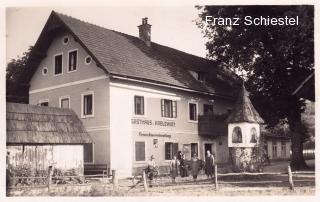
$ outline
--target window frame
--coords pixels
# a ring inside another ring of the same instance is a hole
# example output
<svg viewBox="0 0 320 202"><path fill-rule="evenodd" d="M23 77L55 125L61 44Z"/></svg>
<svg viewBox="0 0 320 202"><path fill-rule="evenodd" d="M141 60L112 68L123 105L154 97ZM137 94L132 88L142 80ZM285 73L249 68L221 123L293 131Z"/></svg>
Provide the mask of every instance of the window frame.
<svg viewBox="0 0 320 202"><path fill-rule="evenodd" d="M92 146L92 161L90 162L85 162L84 157L84 156L83 157L83 163L86 164L94 164L94 159L95 161L94 156L95 156L94 153L94 143L84 143L87 144L91 144ZM83 146L83 155L84 155L84 145Z"/></svg>
<svg viewBox="0 0 320 202"><path fill-rule="evenodd" d="M70 95L66 95L64 96L60 96L59 99L59 108L62 108L62 104L61 101L65 99L68 99L69 101L69 108L68 109L72 108L71 107L71 100Z"/></svg>
<svg viewBox="0 0 320 202"><path fill-rule="evenodd" d="M199 143L197 142L191 142L190 144L190 148L191 158L191 160L193 156L192 151L192 145L197 145L197 157L200 158L199 154L200 156L199 151Z"/></svg>
<svg viewBox="0 0 320 202"><path fill-rule="evenodd" d="M54 76L58 76L63 75L63 69L64 65L63 60L63 52L55 54L53 58L54 58L53 61L53 74ZM56 62L56 57L61 55L62 56L61 63L61 73L57 74L56 74L55 70Z"/></svg>
<svg viewBox="0 0 320 202"><path fill-rule="evenodd" d="M95 106L94 91L87 91L82 93L81 94L81 118L90 118L95 116ZM92 114L88 115L84 115L84 97L87 95L92 95Z"/></svg>
<svg viewBox="0 0 320 202"><path fill-rule="evenodd" d="M41 72L43 76L47 76L49 72L49 71L48 67L44 66L43 68L42 66ZM47 71L47 73L44 73L45 68Z"/></svg>
<svg viewBox="0 0 320 202"><path fill-rule="evenodd" d="M173 120L177 119L178 115L178 110L177 112L178 104L177 100L168 99L166 98L162 98L164 99L160 99L160 103L161 117L165 119L172 120ZM172 107L170 117L165 116L165 102L166 100L171 101L171 107ZM175 106L175 111L174 108L174 104Z"/></svg>
<svg viewBox="0 0 320 202"><path fill-rule="evenodd" d="M133 96L133 112L134 116L139 117L146 117L146 101L145 96L136 94ZM136 114L136 105L135 100L136 102L136 97L142 97L143 99L143 114Z"/></svg>
<svg viewBox="0 0 320 202"><path fill-rule="evenodd" d="M231 136L232 136L231 138L232 144L240 144L244 143L244 138L242 132L242 128L239 126L235 126L232 130ZM238 141L239 137L237 133L236 135L237 135L236 139L237 137L237 141L233 141L235 140L234 135L236 129L239 129L241 137L241 141Z"/></svg>
<svg viewBox="0 0 320 202"><path fill-rule="evenodd" d="M84 59L84 64L86 65L90 65L92 62L93 58L89 55L87 55ZM91 61L88 63L86 62L87 58L91 58Z"/></svg>
<svg viewBox="0 0 320 202"><path fill-rule="evenodd" d="M78 70L78 65L79 61L78 52L79 52L77 48L75 49L68 50L68 56L67 69L67 73L69 73L74 72ZM71 52L76 52L76 65L74 70L70 70L70 65L69 67L70 63L70 53L73 53Z"/></svg>
<svg viewBox="0 0 320 202"><path fill-rule="evenodd" d="M173 156L175 155L174 152L174 144L177 144L177 153L179 150L179 144L178 142L168 141L164 141L164 160L165 162L169 162L172 161ZM166 144L171 144L172 146L172 154L171 159L166 159Z"/></svg>
<svg viewBox="0 0 320 202"><path fill-rule="evenodd" d="M63 36L62 40L62 44L65 45L67 45L69 43L70 39L70 37L66 35L67 36ZM67 42L64 42L64 41L67 37Z"/></svg>
<svg viewBox="0 0 320 202"><path fill-rule="evenodd" d="M198 117L199 113L198 108L198 102L188 101L188 122L190 122L197 123L198 121ZM190 105L192 105L193 104L197 106L195 106L196 110L196 115L195 116L196 120L189 119L191 118L190 115L191 115L190 112Z"/></svg>
<svg viewBox="0 0 320 202"><path fill-rule="evenodd" d="M134 143L134 162L137 163L146 163L148 161L147 148L147 141L145 140L135 140ZM143 161L137 161L136 158L136 142L144 142L145 146L145 160Z"/></svg>

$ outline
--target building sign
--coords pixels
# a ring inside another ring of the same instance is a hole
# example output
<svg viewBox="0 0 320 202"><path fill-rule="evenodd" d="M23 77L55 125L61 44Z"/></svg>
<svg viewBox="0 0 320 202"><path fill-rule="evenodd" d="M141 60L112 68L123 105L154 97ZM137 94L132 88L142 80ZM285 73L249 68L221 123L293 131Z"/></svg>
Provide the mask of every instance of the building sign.
<svg viewBox="0 0 320 202"><path fill-rule="evenodd" d="M171 138L171 135L167 134L154 133L146 132L139 132L139 136L143 136L154 137L166 137Z"/></svg>
<svg viewBox="0 0 320 202"><path fill-rule="evenodd" d="M132 124L139 125L151 125L167 127L175 127L175 122L173 121L157 121L159 120L153 121L149 119L143 119L133 118L131 121Z"/></svg>

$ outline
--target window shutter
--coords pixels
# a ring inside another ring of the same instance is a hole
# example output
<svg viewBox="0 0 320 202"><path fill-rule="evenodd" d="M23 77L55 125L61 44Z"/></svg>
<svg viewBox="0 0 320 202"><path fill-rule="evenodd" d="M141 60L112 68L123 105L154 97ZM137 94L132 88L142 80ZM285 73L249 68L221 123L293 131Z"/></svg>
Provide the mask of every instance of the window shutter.
<svg viewBox="0 0 320 202"><path fill-rule="evenodd" d="M161 117L164 117L164 99L161 99Z"/></svg>
<svg viewBox="0 0 320 202"><path fill-rule="evenodd" d="M173 146L173 155L176 155L177 157L178 151L178 143L174 143Z"/></svg>
<svg viewBox="0 0 320 202"><path fill-rule="evenodd" d="M145 142L135 142L135 157L136 161L144 161L146 160L145 155Z"/></svg>
<svg viewBox="0 0 320 202"><path fill-rule="evenodd" d="M173 110L172 108L173 112L173 118L177 118L177 101L172 101L172 104L173 108L172 106Z"/></svg>

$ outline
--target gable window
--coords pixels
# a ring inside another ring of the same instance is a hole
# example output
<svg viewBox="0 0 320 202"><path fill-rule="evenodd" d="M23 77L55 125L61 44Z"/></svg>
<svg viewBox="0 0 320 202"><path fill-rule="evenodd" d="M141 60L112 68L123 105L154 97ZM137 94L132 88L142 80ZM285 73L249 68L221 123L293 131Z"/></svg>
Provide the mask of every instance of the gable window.
<svg viewBox="0 0 320 202"><path fill-rule="evenodd" d="M138 161L146 161L145 143L144 141L136 141L135 144L135 160Z"/></svg>
<svg viewBox="0 0 320 202"><path fill-rule="evenodd" d="M59 100L60 100L59 104L60 108L70 108L70 97L68 96L64 96L66 97L60 97Z"/></svg>
<svg viewBox="0 0 320 202"><path fill-rule="evenodd" d="M43 76L47 75L48 71L48 68L46 67L45 66L42 70L42 75L45 75Z"/></svg>
<svg viewBox="0 0 320 202"><path fill-rule="evenodd" d="M165 160L169 160L173 159L173 156L176 155L177 155L178 151L178 143L166 142L165 145Z"/></svg>
<svg viewBox="0 0 320 202"><path fill-rule="evenodd" d="M94 96L93 92L90 92L82 94L82 118L91 117L95 116L94 115Z"/></svg>
<svg viewBox="0 0 320 202"><path fill-rule="evenodd" d="M85 56L85 64L87 65L91 64L92 59L91 56L87 56L86 58Z"/></svg>
<svg viewBox="0 0 320 202"><path fill-rule="evenodd" d="M54 75L57 75L62 74L62 58L63 60L62 54L58 54L60 55L56 55L54 59Z"/></svg>
<svg viewBox="0 0 320 202"><path fill-rule="evenodd" d="M144 115L144 97L142 96L134 96L134 109L135 115Z"/></svg>
<svg viewBox="0 0 320 202"><path fill-rule="evenodd" d="M208 115L213 114L213 105L209 104L204 104L203 107L203 113L204 115Z"/></svg>
<svg viewBox="0 0 320 202"><path fill-rule="evenodd" d="M174 101L166 99L161 99L161 116L163 117L172 118L176 118L177 116L177 101Z"/></svg>
<svg viewBox="0 0 320 202"><path fill-rule="evenodd" d="M237 127L234 128L232 134L232 143L242 143L242 135L241 128L237 126Z"/></svg>
<svg viewBox="0 0 320 202"><path fill-rule="evenodd" d="M91 143L86 143L83 145L84 161L86 163L92 163L93 161L93 144Z"/></svg>
<svg viewBox="0 0 320 202"><path fill-rule="evenodd" d="M78 51L76 50L72 50L74 51L69 51L68 64L68 71L75 71L77 68L77 59Z"/></svg>
<svg viewBox="0 0 320 202"><path fill-rule="evenodd" d="M63 39L63 43L64 45L68 44L69 40L69 37L65 36Z"/></svg>
<svg viewBox="0 0 320 202"><path fill-rule="evenodd" d="M197 121L197 104L195 103L189 103L189 120L192 121Z"/></svg>

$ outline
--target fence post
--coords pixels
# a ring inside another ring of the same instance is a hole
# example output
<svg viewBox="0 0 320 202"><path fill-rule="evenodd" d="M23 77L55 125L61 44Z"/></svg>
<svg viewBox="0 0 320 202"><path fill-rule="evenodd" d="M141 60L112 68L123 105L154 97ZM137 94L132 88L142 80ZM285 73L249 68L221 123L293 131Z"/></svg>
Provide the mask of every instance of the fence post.
<svg viewBox="0 0 320 202"><path fill-rule="evenodd" d="M118 189L118 178L116 170L112 170L112 179L113 185L115 189Z"/></svg>
<svg viewBox="0 0 320 202"><path fill-rule="evenodd" d="M292 190L294 190L294 186L292 176L291 168L292 167L288 166L288 174L289 184L289 188Z"/></svg>
<svg viewBox="0 0 320 202"><path fill-rule="evenodd" d="M48 192L50 192L51 185L52 179L52 170L53 172L52 166L49 166L48 169L47 180Z"/></svg>
<svg viewBox="0 0 320 202"><path fill-rule="evenodd" d="M148 188L147 183L146 174L144 170L142 175L143 181L143 183L145 191L148 192Z"/></svg>
<svg viewBox="0 0 320 202"><path fill-rule="evenodd" d="M215 182L215 188L217 191L218 187L217 177L218 179L217 172L218 174L217 170L217 166L215 163L215 167L214 171L215 173L214 174L215 180L214 178Z"/></svg>

